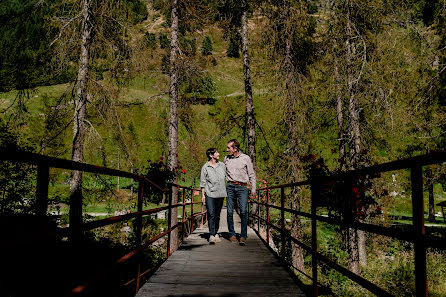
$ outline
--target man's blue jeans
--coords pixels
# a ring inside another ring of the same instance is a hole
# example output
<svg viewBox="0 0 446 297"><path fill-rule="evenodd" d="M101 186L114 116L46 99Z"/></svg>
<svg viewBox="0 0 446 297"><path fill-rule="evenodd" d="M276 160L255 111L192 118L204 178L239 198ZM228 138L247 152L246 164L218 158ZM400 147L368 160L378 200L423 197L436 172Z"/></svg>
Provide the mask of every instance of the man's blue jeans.
<svg viewBox="0 0 446 297"><path fill-rule="evenodd" d="M218 233L220 220L220 214L223 204L224 198L214 198L208 197L205 193L206 202L206 206L208 214L208 223L210 235L214 236Z"/></svg>
<svg viewBox="0 0 446 297"><path fill-rule="evenodd" d="M248 190L246 186L239 185L235 185L230 183L228 183L226 187L227 193L227 220L229 235L234 237L236 234L234 228L234 222L233 217L234 207L237 200L240 206L241 228L241 232L240 237L247 239L248 212L247 214L248 201Z"/></svg>

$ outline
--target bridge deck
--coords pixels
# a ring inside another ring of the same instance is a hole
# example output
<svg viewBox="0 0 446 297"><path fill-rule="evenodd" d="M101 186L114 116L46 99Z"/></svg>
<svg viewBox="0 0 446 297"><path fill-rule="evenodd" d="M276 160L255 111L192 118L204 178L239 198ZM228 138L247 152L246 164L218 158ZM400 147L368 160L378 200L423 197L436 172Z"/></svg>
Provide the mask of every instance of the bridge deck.
<svg viewBox="0 0 446 297"><path fill-rule="evenodd" d="M292 278L252 229L248 228L247 246L240 246L228 240L226 217L226 209L224 208L221 214L221 222L222 242L211 245L207 242L209 234L207 226L195 230L172 256L166 261L140 290L136 296L141 297L154 296L158 297L165 296L173 297L184 296L213 296L224 297L247 296L305 296ZM240 231L240 218L235 214L234 219L236 226L236 231Z"/></svg>

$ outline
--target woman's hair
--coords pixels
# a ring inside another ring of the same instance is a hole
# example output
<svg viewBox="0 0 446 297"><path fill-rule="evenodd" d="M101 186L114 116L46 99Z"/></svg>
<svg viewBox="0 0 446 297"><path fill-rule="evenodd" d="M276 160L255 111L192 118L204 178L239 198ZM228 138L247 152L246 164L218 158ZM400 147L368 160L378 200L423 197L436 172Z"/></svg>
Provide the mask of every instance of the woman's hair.
<svg viewBox="0 0 446 297"><path fill-rule="evenodd" d="M232 139L228 141L228 144L231 143L233 144L231 145L234 149L235 147L237 151L240 151L240 144L238 140L236 139Z"/></svg>
<svg viewBox="0 0 446 297"><path fill-rule="evenodd" d="M211 160L212 155L218 150L215 148L209 148L208 150L207 148L206 155L208 158L208 160Z"/></svg>

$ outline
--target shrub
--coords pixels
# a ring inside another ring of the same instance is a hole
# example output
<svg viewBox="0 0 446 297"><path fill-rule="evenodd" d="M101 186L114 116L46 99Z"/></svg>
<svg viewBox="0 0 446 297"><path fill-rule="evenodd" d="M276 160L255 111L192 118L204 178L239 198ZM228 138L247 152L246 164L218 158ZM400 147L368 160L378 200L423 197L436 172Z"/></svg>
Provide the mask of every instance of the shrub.
<svg viewBox="0 0 446 297"><path fill-rule="evenodd" d="M156 35L153 33L146 32L144 38L147 48L154 49L155 49L157 44L156 41Z"/></svg>
<svg viewBox="0 0 446 297"><path fill-rule="evenodd" d="M213 50L212 42L209 36L206 36L203 41L201 51L202 49L202 54L206 56L211 55Z"/></svg>

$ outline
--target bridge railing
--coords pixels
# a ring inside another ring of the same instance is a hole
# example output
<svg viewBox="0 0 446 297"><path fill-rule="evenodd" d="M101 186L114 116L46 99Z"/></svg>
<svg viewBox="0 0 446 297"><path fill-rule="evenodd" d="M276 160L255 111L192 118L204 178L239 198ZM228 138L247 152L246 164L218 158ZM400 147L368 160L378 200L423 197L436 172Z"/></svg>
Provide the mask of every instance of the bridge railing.
<svg viewBox="0 0 446 297"><path fill-rule="evenodd" d="M340 273L378 296L393 296L391 293L333 261L318 251L318 243L317 238L318 230L317 223L322 222L339 226L346 229L351 228L410 242L414 244L414 251L416 296L428 296L426 258L426 248L446 249L446 239L426 234L424 219L423 184L423 166L446 162L446 151L387 163L350 171L337 175L327 176L295 183L262 188L257 191L257 201L251 201L251 205L257 205L255 213L250 215L255 218L253 227L261 237L261 226L265 226L266 234L264 239L269 246L271 242L270 234L271 230L276 230L280 235L280 249L276 253L282 260L286 262L286 241L290 241L298 245L311 255L312 275L310 276L301 271L299 271L312 280L312 296L318 296L318 265L324 264ZM333 217L318 215L316 210L319 206L316 198L324 189L320 186L323 181L336 179L352 180L360 176L374 175L385 172L410 169L411 194L413 217L412 227L404 229L377 225L357 221L351 224ZM292 236L287 231L285 213L311 219L311 246ZM292 189L297 187L309 187L311 192L311 209L310 213L286 207L287 198L285 193L285 189ZM280 227L271 222L271 214L270 209L280 210ZM271 194L273 190L280 191L280 206L270 203ZM261 192L264 192L263 198L264 202L260 200ZM291 262L286 264L298 270Z"/></svg>
<svg viewBox="0 0 446 297"><path fill-rule="evenodd" d="M134 259L155 242L163 237L167 236L167 244L166 258L171 256L171 232L181 226L183 241L187 235L187 229L191 232L197 227L195 221L197 216L201 216L201 226L206 222L206 210L201 200L195 202L193 198L198 189L182 186L177 184L169 183L166 188L162 188L144 176L119 170L61 159L28 152L11 150L0 150L0 160L25 163L37 166L37 177L35 211L37 217L46 218L48 214L48 190L50 179L50 168L55 168L80 171L117 177L123 177L130 178L138 182L137 211L125 214L83 223L81 225L71 224L67 227L59 229L52 235L60 238L74 236L78 236L84 232L126 221L135 219L135 235L136 248L114 261L112 270L118 271L120 267L131 259ZM143 226L142 217L161 212L167 212L168 228L161 233L143 242L142 237L142 230ZM143 201L144 193L149 187L154 191L168 195L168 205L159 208L143 210ZM135 277L125 282L125 286L135 285L135 293L140 289L142 277L156 270L162 263L158 263L145 271L141 271L142 263L138 262ZM68 295L73 296L81 295L100 280L104 279L104 275L108 275L110 271L97 275L90 280L73 288ZM181 221L172 226L172 210L182 208ZM172 205L172 197L176 193L178 203ZM82 219L82 207L77 212ZM195 204L200 204L201 206L193 208ZM189 212L185 209L190 206ZM77 207L75 204L69 207ZM191 198L188 202L187 196Z"/></svg>

